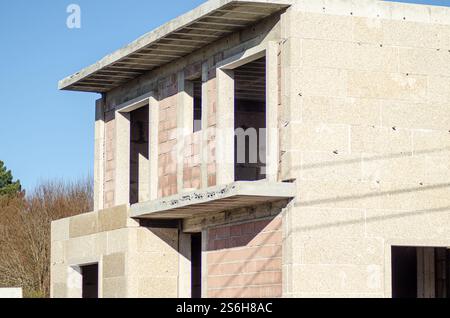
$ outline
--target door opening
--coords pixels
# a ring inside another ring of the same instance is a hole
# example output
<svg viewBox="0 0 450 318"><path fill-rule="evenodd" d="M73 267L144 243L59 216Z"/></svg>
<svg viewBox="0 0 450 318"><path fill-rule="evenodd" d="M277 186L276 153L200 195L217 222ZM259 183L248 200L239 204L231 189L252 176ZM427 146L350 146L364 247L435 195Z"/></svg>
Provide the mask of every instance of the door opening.
<svg viewBox="0 0 450 318"><path fill-rule="evenodd" d="M445 248L421 247L392 247L392 294L393 298L450 298L450 250Z"/></svg>
<svg viewBox="0 0 450 318"><path fill-rule="evenodd" d="M82 284L82 298L98 298L99 281L98 283L99 276L98 273L99 269L98 264L93 264L95 265L81 266Z"/></svg>
<svg viewBox="0 0 450 318"><path fill-rule="evenodd" d="M193 299L198 299L202 297L202 233L191 234L191 294Z"/></svg>

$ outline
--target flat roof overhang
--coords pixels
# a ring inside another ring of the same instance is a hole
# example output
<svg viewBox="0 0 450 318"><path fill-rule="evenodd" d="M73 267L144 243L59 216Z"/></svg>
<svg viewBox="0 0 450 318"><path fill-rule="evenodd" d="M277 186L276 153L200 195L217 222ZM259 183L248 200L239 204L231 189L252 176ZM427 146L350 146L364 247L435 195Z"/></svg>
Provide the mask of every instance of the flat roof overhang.
<svg viewBox="0 0 450 318"><path fill-rule="evenodd" d="M284 183L260 181L258 182L236 182L229 185L213 187L180 194L152 201L132 205L130 209L132 218L147 219L183 219L192 217L199 214L220 212L267 203L290 199L296 196L297 189L295 183Z"/></svg>
<svg viewBox="0 0 450 318"><path fill-rule="evenodd" d="M148 33L121 49L105 57L96 63L64 79L59 82L59 89L64 90L104 93L148 72L161 66L183 57L227 35L254 24L263 19L290 6L291 0L210 0L193 10Z"/></svg>

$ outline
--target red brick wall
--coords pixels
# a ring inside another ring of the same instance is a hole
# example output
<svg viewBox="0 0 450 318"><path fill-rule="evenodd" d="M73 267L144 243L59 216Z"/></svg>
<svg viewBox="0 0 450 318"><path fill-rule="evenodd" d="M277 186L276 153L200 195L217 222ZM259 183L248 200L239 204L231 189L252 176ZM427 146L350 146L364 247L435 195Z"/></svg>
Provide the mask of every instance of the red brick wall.
<svg viewBox="0 0 450 318"><path fill-rule="evenodd" d="M177 170L176 155L177 133L177 117L176 113L177 107L177 96L178 90L176 74L161 81L159 88L160 97L159 110L159 144L158 149L159 153L158 164L159 169L158 174L159 178L158 191L158 197L164 197L176 194L177 192Z"/></svg>
<svg viewBox="0 0 450 318"><path fill-rule="evenodd" d="M224 226L208 230L208 240L207 263L208 267L207 286L208 297L215 298L273 298L282 296L282 221L281 216L271 220L261 220L240 224Z"/></svg>
<svg viewBox="0 0 450 318"><path fill-rule="evenodd" d="M184 166L183 173L184 189L201 189L201 181L202 177L201 173L201 155L200 151L202 140L202 132L197 132L185 138L184 147Z"/></svg>

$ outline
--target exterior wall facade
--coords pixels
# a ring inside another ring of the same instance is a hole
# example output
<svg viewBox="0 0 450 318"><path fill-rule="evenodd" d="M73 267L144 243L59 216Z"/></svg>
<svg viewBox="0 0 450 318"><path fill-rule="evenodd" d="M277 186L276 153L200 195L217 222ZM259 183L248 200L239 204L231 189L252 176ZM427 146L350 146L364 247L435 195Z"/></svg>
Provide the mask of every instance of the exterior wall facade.
<svg viewBox="0 0 450 318"><path fill-rule="evenodd" d="M78 297L79 291L67 282L75 266L96 262L101 264L101 297L190 297L188 233L203 232L203 297L391 297L391 246L450 247L450 9L373 1L309 1L297 0L286 11L262 21L257 25L226 37L182 59L151 72L105 94L97 104L96 153L96 212L54 223L52 237L52 296L57 297ZM126 203L126 173L129 164L123 154L123 119L120 110L150 98L151 150L150 184L148 197L152 200L221 184L228 178L228 168L215 160L222 150L216 131L224 125L224 89L229 83L219 68L237 55L245 56L262 47L271 50L267 74L270 91L268 98L278 106L276 113L269 114L275 128L275 171L269 177L278 182L295 180L299 195L292 201L203 215L183 220L181 230L145 228L128 217L127 208L113 208ZM202 131L193 134L185 112L191 106L186 81L202 77L203 105ZM115 226L104 226L102 222L113 222Z"/></svg>
<svg viewBox="0 0 450 318"><path fill-rule="evenodd" d="M448 93L450 70L450 13L449 9L387 3L352 5L350 1L335 1L335 5L295 5L284 16L284 42L282 50L283 119L287 124L283 131L282 179L296 179L299 196L285 214L284 295L290 297L391 297L391 246L417 246L450 247L450 133L450 97Z"/></svg>
<svg viewBox="0 0 450 318"><path fill-rule="evenodd" d="M178 233L178 229L150 228L140 227L138 223L128 217L128 209L125 205L109 209L103 210L53 222L52 227L51 286L51 298L80 298L82 294L81 267L86 265L99 264L99 298L121 298L178 297Z"/></svg>

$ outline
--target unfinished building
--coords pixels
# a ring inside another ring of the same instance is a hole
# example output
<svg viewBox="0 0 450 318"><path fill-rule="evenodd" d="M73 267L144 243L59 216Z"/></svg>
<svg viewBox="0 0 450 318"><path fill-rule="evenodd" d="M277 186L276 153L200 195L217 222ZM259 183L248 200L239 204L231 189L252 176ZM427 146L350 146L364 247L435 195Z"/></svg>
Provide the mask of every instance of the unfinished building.
<svg viewBox="0 0 450 318"><path fill-rule="evenodd" d="M226 297L450 297L450 8L394 3L370 0L212 0L151 32L87 68L59 82L60 89L102 94L96 105L95 144L95 211L52 223L51 297Z"/></svg>

